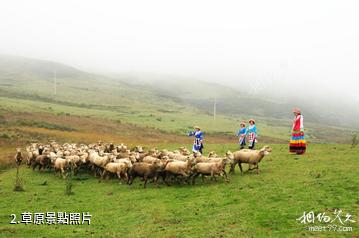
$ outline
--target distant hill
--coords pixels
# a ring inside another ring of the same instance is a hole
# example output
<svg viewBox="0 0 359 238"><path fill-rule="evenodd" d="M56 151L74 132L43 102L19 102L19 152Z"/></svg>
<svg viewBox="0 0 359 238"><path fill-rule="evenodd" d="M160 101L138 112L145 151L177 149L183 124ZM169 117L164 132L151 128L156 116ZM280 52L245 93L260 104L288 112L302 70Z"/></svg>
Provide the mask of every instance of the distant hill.
<svg viewBox="0 0 359 238"><path fill-rule="evenodd" d="M177 133L184 135L196 124L200 124L207 133L234 135L240 121L253 117L257 118L261 136L287 141L292 119L291 110L294 104L289 102L276 100L251 95L244 91L240 91L223 85L196 80L178 78L171 76L139 74L103 75L85 72L72 67L54 62L11 56L0 56L0 111L11 112L49 113L59 115L67 114L90 117L104 118ZM314 141L350 141L352 124L348 122L352 117L340 117L326 107L313 107L309 104L303 104L299 105L305 112L308 135ZM213 117L213 106L216 100L217 115L215 121ZM338 128L344 124L343 128Z"/></svg>
<svg viewBox="0 0 359 238"><path fill-rule="evenodd" d="M292 119L292 112L293 107L300 107L303 111L307 122L318 123L325 125L340 126L347 128L359 128L359 105L355 105L355 103L350 101L342 101L332 98L313 98L307 97L300 100L296 100L292 98L285 99L273 96L263 95L245 91L214 83L208 83L203 81L192 79L184 79L169 75L142 74L134 73L119 77L123 80L127 77L131 78L130 84L140 87L144 87L160 95L164 95L173 97L185 104L199 108L206 111L212 112L214 103L216 101L216 109L218 113L235 116L237 115L277 119L285 120ZM276 91L271 93L276 96Z"/></svg>

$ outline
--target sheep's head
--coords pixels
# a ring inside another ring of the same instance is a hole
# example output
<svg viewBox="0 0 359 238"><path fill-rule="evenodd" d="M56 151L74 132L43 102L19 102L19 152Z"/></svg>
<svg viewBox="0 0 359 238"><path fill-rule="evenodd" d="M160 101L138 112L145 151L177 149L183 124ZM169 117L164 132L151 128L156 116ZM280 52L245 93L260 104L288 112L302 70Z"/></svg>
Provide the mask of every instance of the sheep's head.
<svg viewBox="0 0 359 238"><path fill-rule="evenodd" d="M264 145L265 150L268 152L272 152L272 148L270 146L266 145L265 147Z"/></svg>
<svg viewBox="0 0 359 238"><path fill-rule="evenodd" d="M143 153L144 152L143 147L138 145L138 146L135 147L135 151L139 153Z"/></svg>
<svg viewBox="0 0 359 238"><path fill-rule="evenodd" d="M202 154L198 151L197 151L193 153L194 158L198 158L202 156Z"/></svg>
<svg viewBox="0 0 359 238"><path fill-rule="evenodd" d="M209 158L212 158L217 157L217 153L216 155L215 151L211 151L208 155Z"/></svg>
<svg viewBox="0 0 359 238"><path fill-rule="evenodd" d="M259 152L265 156L265 155L269 155L270 153L271 151L272 153L272 148L268 146L264 146Z"/></svg>
<svg viewBox="0 0 359 238"><path fill-rule="evenodd" d="M226 154L226 158L227 158L232 161L233 159L234 161L234 156L232 152L231 151L227 151Z"/></svg>
<svg viewBox="0 0 359 238"><path fill-rule="evenodd" d="M269 155L270 153L271 151L272 153L272 148L266 145L267 146L265 146L259 151L263 151L264 153L264 155Z"/></svg>

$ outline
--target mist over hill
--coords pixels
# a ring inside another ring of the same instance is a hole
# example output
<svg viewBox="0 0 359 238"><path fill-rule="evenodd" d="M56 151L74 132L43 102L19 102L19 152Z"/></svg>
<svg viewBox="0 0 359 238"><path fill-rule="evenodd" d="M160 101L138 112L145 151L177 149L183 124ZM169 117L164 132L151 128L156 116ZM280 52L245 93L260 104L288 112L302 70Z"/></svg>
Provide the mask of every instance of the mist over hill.
<svg viewBox="0 0 359 238"><path fill-rule="evenodd" d="M356 105L334 99L305 97L297 100L293 97L283 98L275 91L264 94L247 90L239 89L218 83L212 83L201 80L170 75L142 73L128 73L103 75L85 72L64 64L48 61L12 56L0 55L0 95L9 94L13 97L35 95L40 98L83 104L121 106L133 109L152 106L165 110L184 107L197 108L205 113L212 114L215 103L217 113L234 117L258 117L262 118L290 120L292 116L291 111L293 107L301 107L307 122L320 123L324 125L329 125L348 128L352 127L359 128L359 112ZM54 80L56 74L56 95L54 95Z"/></svg>
<svg viewBox="0 0 359 238"><path fill-rule="evenodd" d="M288 90L285 92L274 85L266 85L266 88L260 88L256 90L250 87L245 86L241 88L222 84L220 80L216 83L206 82L202 80L180 77L171 75L136 73L135 72L114 76L126 83L126 78L130 78L129 83L135 86L144 87L158 94L176 97L184 103L212 112L215 102L217 112L228 115L240 115L257 116L266 118L287 119L292 119L292 107L300 107L303 111L306 121L341 127L352 127L359 128L359 105L353 98L337 97L332 94L326 95L302 93L301 88L293 89L292 95Z"/></svg>

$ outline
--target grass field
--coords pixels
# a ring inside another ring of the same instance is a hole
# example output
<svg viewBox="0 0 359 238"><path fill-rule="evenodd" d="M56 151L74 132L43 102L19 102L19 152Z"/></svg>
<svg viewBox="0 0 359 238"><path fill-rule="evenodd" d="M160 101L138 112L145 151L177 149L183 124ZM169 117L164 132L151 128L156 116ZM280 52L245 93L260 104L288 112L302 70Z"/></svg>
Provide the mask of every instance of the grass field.
<svg viewBox="0 0 359 238"><path fill-rule="evenodd" d="M219 85L196 82L198 88L202 89L202 94L192 90L193 82L174 84L156 83L152 85L128 84L131 79L117 80L103 76L89 74L61 64L25 59L2 60L0 56L0 237L221 237L359 237L358 225L359 207L359 147L353 149L348 145L359 131L350 124L344 124L352 128L341 127L336 123L327 123L322 120L329 108L319 106L321 110L308 110L305 114L305 134L309 143L308 152L303 156L289 155L287 146L291 127L291 107L283 102L266 101L260 98L248 98L240 93ZM175 149L185 144L190 149L192 139L185 135L196 125L201 126L205 134L205 153L213 150L222 155L228 150L237 150L235 134L241 121L254 117L258 128L260 145L269 144L273 146L273 153L261 161L261 174L249 173L232 175L229 183L198 179L196 186L174 184L169 187L162 184L157 188L150 184L145 191L142 187L142 182L138 180L130 187L113 179L104 181L84 173L73 179L74 195L65 196L65 181L51 172L35 172L22 165L20 170L25 192L13 192L16 171L14 161L15 148L25 146L32 142L46 143L52 139L60 143L92 143L98 141L124 143L130 147L141 144L147 148L153 147ZM11 220L10 214L15 213L19 219L21 212L89 212L93 215L91 225L70 226L9 224ZM352 214L357 223L345 225L354 227L352 232L312 232L295 220L305 212L313 211L317 214L323 211L332 216L336 208ZM214 121L212 112L214 95L218 96L218 113ZM57 92L54 94L53 69L57 70Z"/></svg>
<svg viewBox="0 0 359 238"><path fill-rule="evenodd" d="M273 144L273 154L264 158L260 165L261 172L257 175L251 172L241 175L236 167L236 174L229 177L231 182L204 180L198 179L195 186L174 184L169 187L162 185L158 188L150 184L147 189L142 189L142 182L137 181L130 187L113 179L102 181L84 173L74 180L74 195L68 196L64 195L65 181L51 172L34 172L24 166L20 167L25 188L25 192L13 192L16 169L2 171L0 175L0 237L8 237L170 237L359 237L359 217L359 148L353 149L348 145L333 145L310 144L307 153L303 156L290 155L287 150L287 145ZM58 211L65 212L88 212L92 214L91 225L68 226L64 225L26 225L22 224L10 225L10 214L14 213L19 217L21 212L36 212ZM346 223L346 226L352 226L353 232L308 232L306 226L295 220L305 212L313 211L316 213L325 212L332 217L335 209L341 209L346 213L352 214L357 223ZM236 144L207 144L206 151L214 150L223 155L227 149L236 150ZM179 144L161 144L160 148L177 148Z"/></svg>

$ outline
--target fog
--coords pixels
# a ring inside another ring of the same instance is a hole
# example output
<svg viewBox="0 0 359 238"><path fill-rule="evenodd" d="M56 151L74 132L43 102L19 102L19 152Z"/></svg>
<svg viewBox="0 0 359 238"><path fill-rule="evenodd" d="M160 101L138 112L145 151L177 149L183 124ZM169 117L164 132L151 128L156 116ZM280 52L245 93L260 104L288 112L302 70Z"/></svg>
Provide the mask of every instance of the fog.
<svg viewBox="0 0 359 238"><path fill-rule="evenodd" d="M229 85L245 91L274 94L281 97L290 94L314 95L330 100L344 99L359 102L357 91L359 87L359 28L358 1L218 1L93 1L36 1L2 1L0 12L0 29L1 35L0 54L10 54L56 61L75 66L86 71L116 73L126 72L157 73L204 80Z"/></svg>

